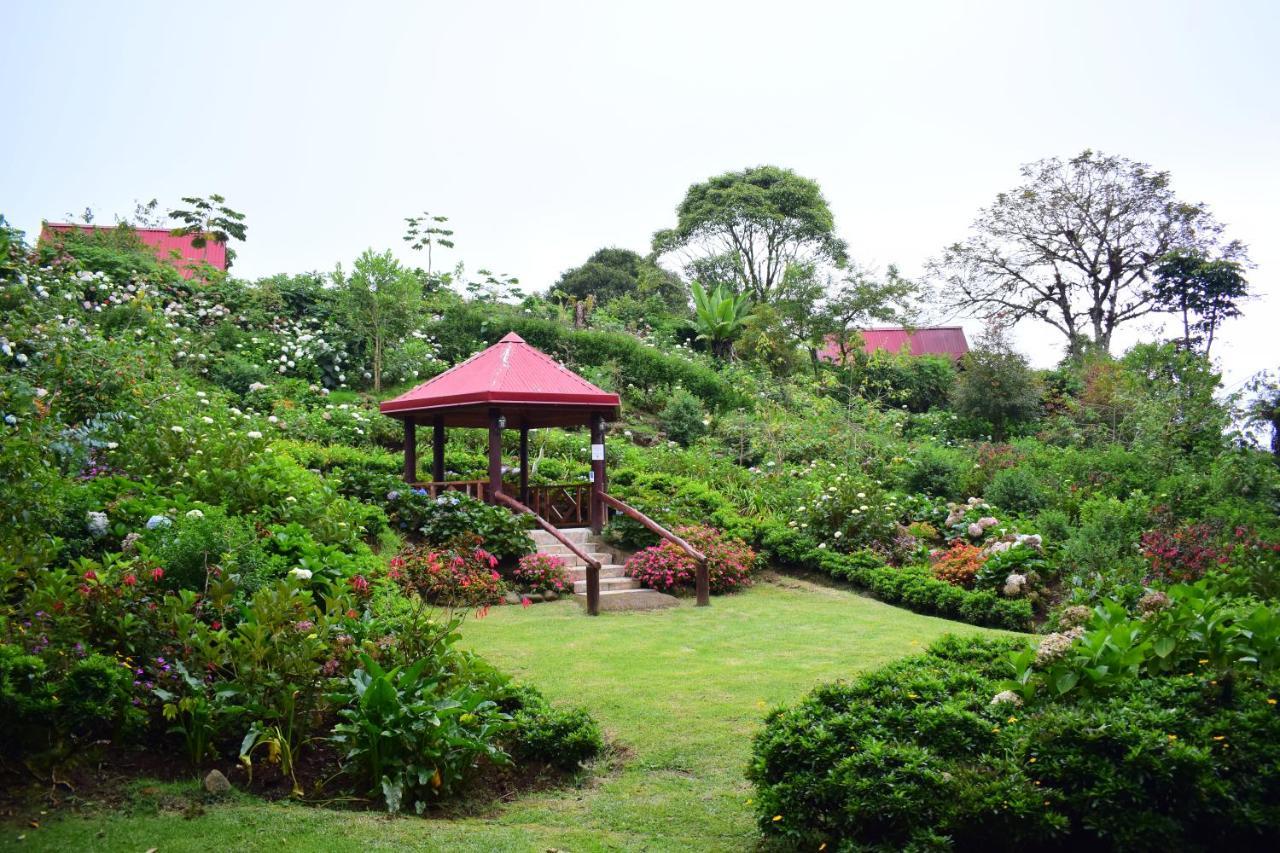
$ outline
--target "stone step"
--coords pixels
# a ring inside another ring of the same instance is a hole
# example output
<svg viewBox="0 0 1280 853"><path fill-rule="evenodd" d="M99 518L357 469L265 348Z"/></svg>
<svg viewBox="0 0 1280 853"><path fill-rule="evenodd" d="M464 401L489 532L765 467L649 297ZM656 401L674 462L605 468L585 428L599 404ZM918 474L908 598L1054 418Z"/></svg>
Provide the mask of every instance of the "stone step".
<svg viewBox="0 0 1280 853"><path fill-rule="evenodd" d="M606 591L602 589L599 606L600 611L652 610L676 606L679 602L675 597L650 589L630 589ZM574 598L585 608L587 603L585 593L575 593Z"/></svg>
<svg viewBox="0 0 1280 853"><path fill-rule="evenodd" d="M587 542L593 535L592 531L586 527L579 528L559 528L558 531L568 540L577 543ZM539 528L529 531L531 537L538 546L559 544L558 540L548 532Z"/></svg>
<svg viewBox="0 0 1280 853"><path fill-rule="evenodd" d="M625 567L621 564L609 563L601 565L600 574L600 578L616 578L625 576ZM571 581L585 580L587 571L587 566L576 566L568 568L566 574Z"/></svg>
<svg viewBox="0 0 1280 853"><path fill-rule="evenodd" d="M601 592L636 589L640 588L639 582L631 578L625 577L601 577L600 582ZM587 588L587 580L574 580L574 593L585 593Z"/></svg>
<svg viewBox="0 0 1280 853"><path fill-rule="evenodd" d="M584 560L576 555L568 552L558 553L548 550L540 550L539 553L550 554L558 557L568 566L582 566L586 564ZM613 552L603 551L584 551L588 556L603 564L615 562Z"/></svg>

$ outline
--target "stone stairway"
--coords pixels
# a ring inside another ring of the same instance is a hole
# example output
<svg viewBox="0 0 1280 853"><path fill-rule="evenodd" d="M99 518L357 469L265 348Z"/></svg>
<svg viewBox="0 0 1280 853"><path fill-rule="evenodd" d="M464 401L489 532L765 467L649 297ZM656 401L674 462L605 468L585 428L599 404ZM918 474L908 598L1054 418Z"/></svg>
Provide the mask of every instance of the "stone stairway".
<svg viewBox="0 0 1280 853"><path fill-rule="evenodd" d="M600 610L647 610L673 606L678 602L674 597L654 590L641 588L639 582L625 576L622 563L615 551L588 528L563 528L559 531L581 550L600 562ZM557 556L566 562L569 579L574 583L574 599L586 607L586 563L548 533L536 528L530 534L539 552Z"/></svg>

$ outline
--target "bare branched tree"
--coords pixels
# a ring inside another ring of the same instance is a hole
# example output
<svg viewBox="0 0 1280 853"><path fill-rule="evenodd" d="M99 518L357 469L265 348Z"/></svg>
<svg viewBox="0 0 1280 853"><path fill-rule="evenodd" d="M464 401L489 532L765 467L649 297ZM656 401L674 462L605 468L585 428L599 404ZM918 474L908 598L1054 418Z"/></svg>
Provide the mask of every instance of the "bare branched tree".
<svg viewBox="0 0 1280 853"><path fill-rule="evenodd" d="M1138 161L1087 151L1069 160L1050 158L1022 167L1023 184L999 196L976 216L969 239L951 246L929 266L940 304L985 319L1000 314L1014 321L1030 318L1045 322L1066 336L1073 354L1089 339L1099 349L1108 350L1115 328L1158 309L1153 286L1154 270L1166 253L1178 249L1230 258L1245 251L1238 242L1220 246L1223 228L1202 204L1179 201L1170 187L1170 175Z"/></svg>

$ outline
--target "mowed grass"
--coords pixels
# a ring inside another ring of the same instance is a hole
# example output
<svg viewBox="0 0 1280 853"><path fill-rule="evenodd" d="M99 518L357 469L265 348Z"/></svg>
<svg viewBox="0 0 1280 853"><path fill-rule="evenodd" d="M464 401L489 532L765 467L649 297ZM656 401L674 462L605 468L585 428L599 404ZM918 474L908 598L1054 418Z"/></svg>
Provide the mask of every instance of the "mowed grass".
<svg viewBox="0 0 1280 853"><path fill-rule="evenodd" d="M39 830L8 824L0 844L47 850L223 850L275 849L330 851L393 849L488 851L744 850L758 838L744 771L752 740L770 706L793 702L820 682L849 676L922 649L943 633L989 633L973 627L917 615L843 591L782 578L737 595L715 598L710 608L695 608L690 600L669 611L605 614L591 620L571 601L520 608L496 608L484 619L467 621L462 642L502 668L538 686L554 702L586 705L601 723L622 757L601 766L579 786L527 794L509 803L497 803L476 816L450 819L388 818L377 814L344 812L292 804L270 804L239 796L194 815L145 800L128 812L50 817ZM166 796L182 787L164 786Z"/></svg>

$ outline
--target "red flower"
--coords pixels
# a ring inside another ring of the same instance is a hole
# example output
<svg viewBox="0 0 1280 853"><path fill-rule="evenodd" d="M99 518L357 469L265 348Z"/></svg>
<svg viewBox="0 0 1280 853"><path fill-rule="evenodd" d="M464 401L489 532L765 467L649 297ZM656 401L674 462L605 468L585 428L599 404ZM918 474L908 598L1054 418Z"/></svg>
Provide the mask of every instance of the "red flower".
<svg viewBox="0 0 1280 853"><path fill-rule="evenodd" d="M216 631L222 629L222 622L216 620L211 623L211 629Z"/></svg>
<svg viewBox="0 0 1280 853"><path fill-rule="evenodd" d="M532 603L530 599L526 597L521 597L521 606L524 608L528 608Z"/></svg>
<svg viewBox="0 0 1280 853"><path fill-rule="evenodd" d="M356 609L348 609L345 615L350 619L355 619L358 615Z"/></svg>
<svg viewBox="0 0 1280 853"><path fill-rule="evenodd" d="M123 584L128 587L132 587L136 585L137 581L136 575L132 573L127 573L122 579Z"/></svg>
<svg viewBox="0 0 1280 853"><path fill-rule="evenodd" d="M351 585L355 593L362 596L369 594L370 586L369 582L361 575L357 575L351 579Z"/></svg>
<svg viewBox="0 0 1280 853"><path fill-rule="evenodd" d="M151 573L151 578L153 582L159 582L163 578L164 574L164 570L158 566L157 568L153 569Z"/></svg>
<svg viewBox="0 0 1280 853"><path fill-rule="evenodd" d="M88 570L83 575L84 579L88 581L96 581L97 577L96 572L92 570Z"/></svg>

